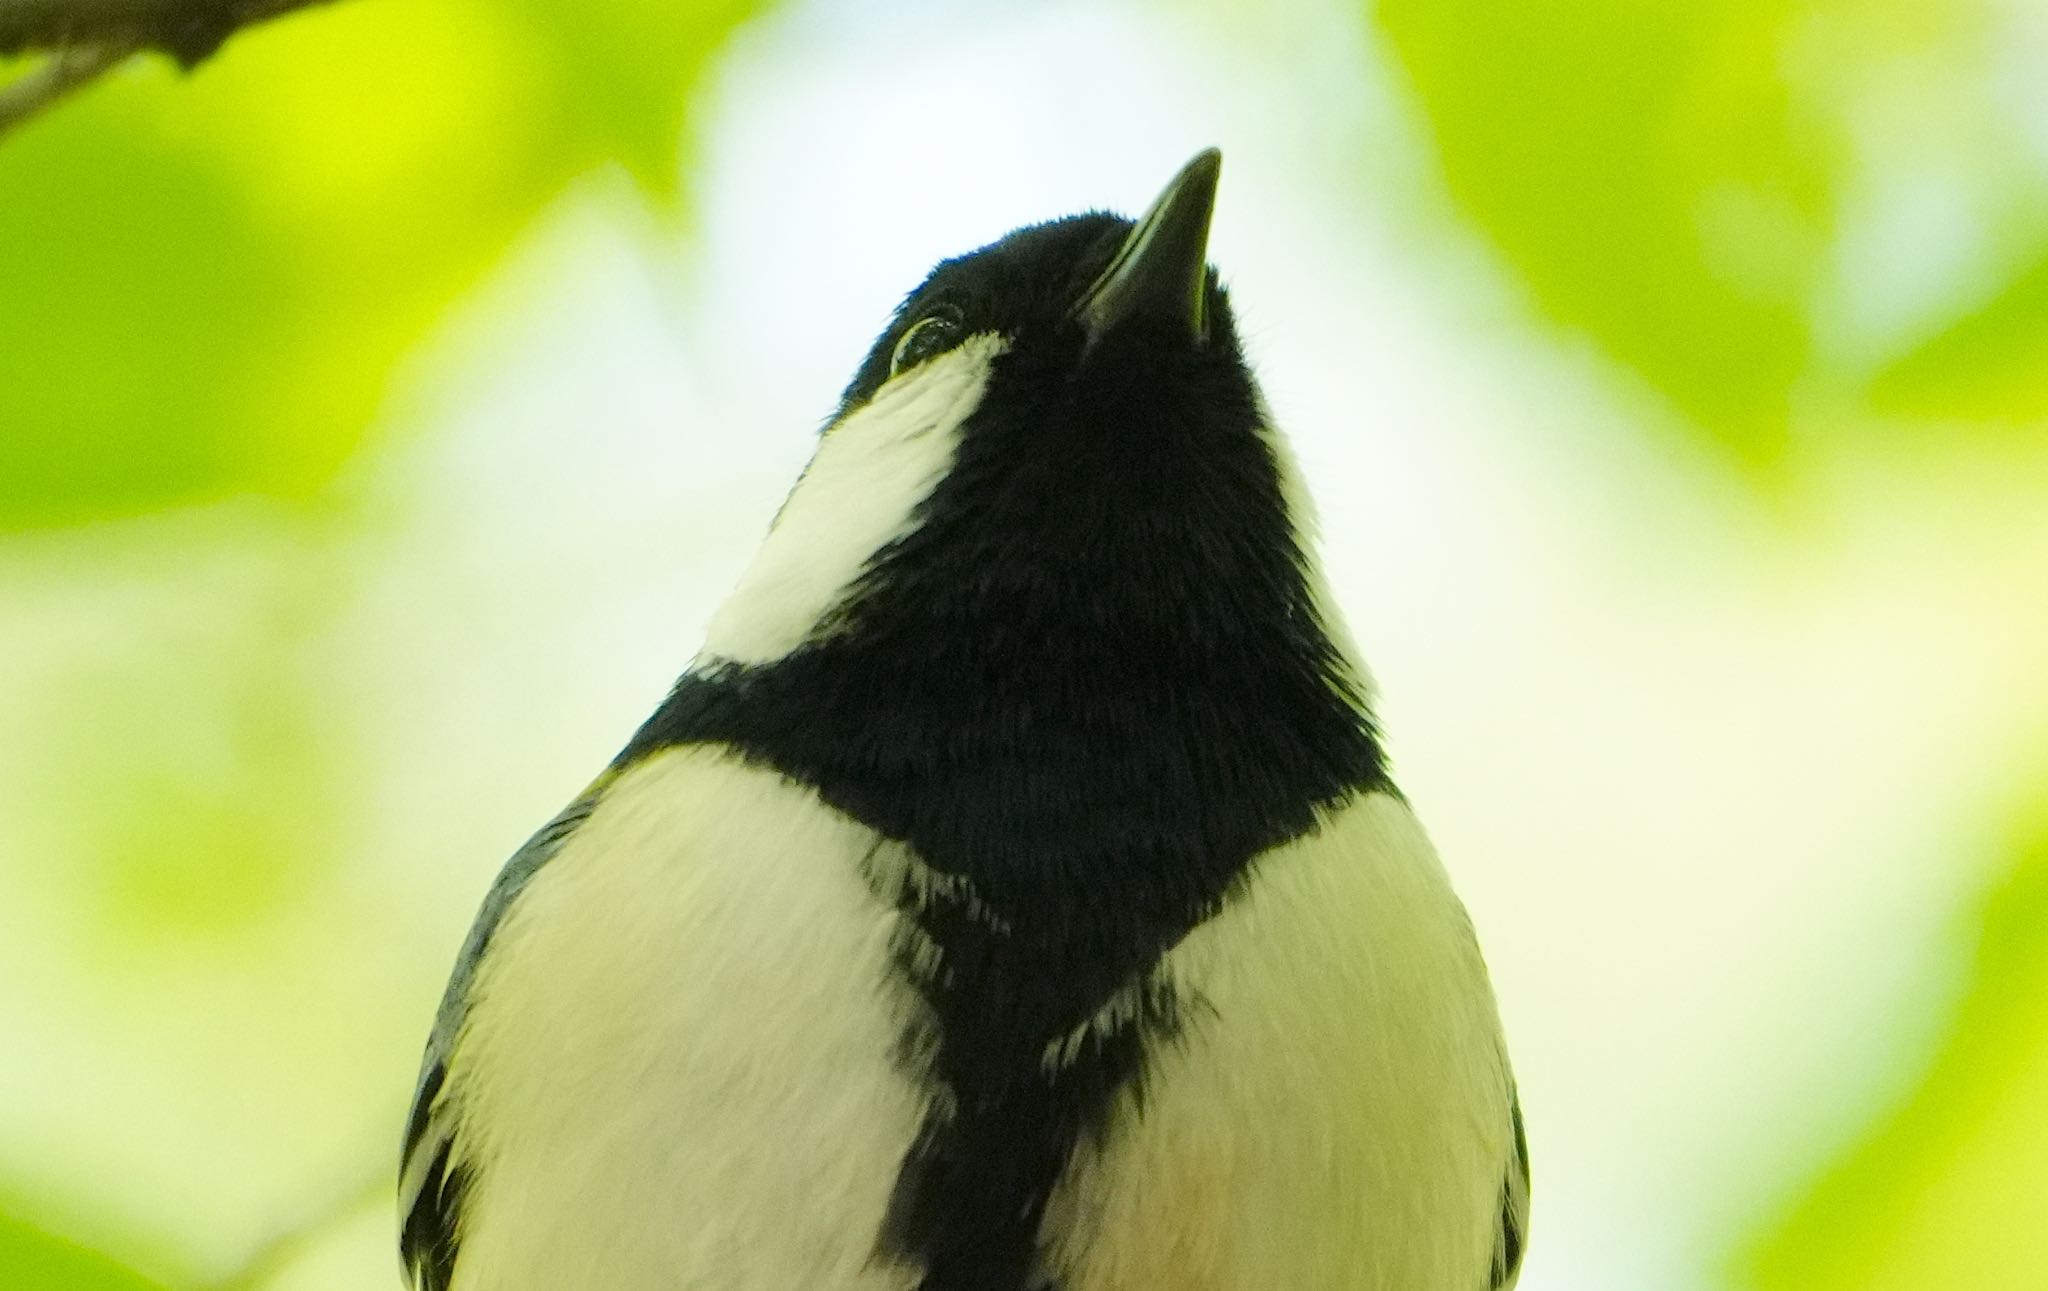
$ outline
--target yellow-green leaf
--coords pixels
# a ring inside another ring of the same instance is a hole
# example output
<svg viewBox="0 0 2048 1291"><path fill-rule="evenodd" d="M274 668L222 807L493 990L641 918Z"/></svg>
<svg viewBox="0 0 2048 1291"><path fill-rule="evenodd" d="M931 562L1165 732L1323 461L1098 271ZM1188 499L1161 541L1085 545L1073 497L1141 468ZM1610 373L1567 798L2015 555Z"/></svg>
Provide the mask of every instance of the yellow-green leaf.
<svg viewBox="0 0 2048 1291"><path fill-rule="evenodd" d="M1589 335L1732 449L1768 458L1784 434L1789 392L1810 347L1804 305L1817 265L1826 216L1824 151L1796 127L1779 73L1787 0L1712 0L1681 5L1633 0L1389 0L1376 11L1433 131L1448 189L1510 264L1546 316Z"/></svg>
<svg viewBox="0 0 2048 1291"><path fill-rule="evenodd" d="M1758 1291L1925 1291L1929 1288L2036 1287L2048 1262L2048 1224L2042 1223L2040 1149L2048 1140L2048 937L2048 830L2037 830L1985 910L1974 973L1945 1049L1906 1106L1818 1181L1807 1198L1755 1251L1742 1282Z"/></svg>
<svg viewBox="0 0 2048 1291"><path fill-rule="evenodd" d="M0 528L69 523L252 492L295 500L314 496L365 435L395 364L454 296L475 280L541 206L578 175L614 159L672 193L683 114L696 78L731 27L751 10L746 2L586 5L560 0L340 0L243 33L189 78L158 57L137 60L10 137L0 149Z"/></svg>
<svg viewBox="0 0 2048 1291"><path fill-rule="evenodd" d="M0 1287L39 1291L162 1291L159 1284L107 1257L0 1214Z"/></svg>
<svg viewBox="0 0 2048 1291"><path fill-rule="evenodd" d="M2048 415L2048 257L2022 270L1997 294L1888 366L1875 378L1872 399L1881 411L1918 416L2020 422L2036 421Z"/></svg>

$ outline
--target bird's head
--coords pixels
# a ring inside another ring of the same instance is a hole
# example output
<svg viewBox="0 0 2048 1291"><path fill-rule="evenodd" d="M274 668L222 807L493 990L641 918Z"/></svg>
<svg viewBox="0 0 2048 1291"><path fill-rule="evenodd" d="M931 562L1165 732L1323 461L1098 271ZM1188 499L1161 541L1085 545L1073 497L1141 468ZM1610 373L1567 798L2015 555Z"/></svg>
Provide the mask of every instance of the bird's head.
<svg viewBox="0 0 2048 1291"><path fill-rule="evenodd" d="M1189 162L1139 222L1096 212L1019 229L992 245L940 264L904 302L855 375L840 410L842 419L871 402L887 385L915 376L918 369L959 351L969 367L1013 366L1027 382L1096 382L1176 384L1201 367L1221 363L1226 372L1239 362L1224 300L1205 255L1221 160L1211 149ZM1072 391L1076 413L1109 390Z"/></svg>
<svg viewBox="0 0 2048 1291"><path fill-rule="evenodd" d="M1063 664L1098 664L1144 651L1251 647L1260 631L1324 642L1285 451L1270 428L1206 248L1221 159L1213 149L1193 158L1138 221L1096 212L1021 228L989 246L941 263L905 300L861 364L754 564L708 630L708 660L759 665L834 639L886 637L914 650L919 640L1034 652L1066 642Z"/></svg>

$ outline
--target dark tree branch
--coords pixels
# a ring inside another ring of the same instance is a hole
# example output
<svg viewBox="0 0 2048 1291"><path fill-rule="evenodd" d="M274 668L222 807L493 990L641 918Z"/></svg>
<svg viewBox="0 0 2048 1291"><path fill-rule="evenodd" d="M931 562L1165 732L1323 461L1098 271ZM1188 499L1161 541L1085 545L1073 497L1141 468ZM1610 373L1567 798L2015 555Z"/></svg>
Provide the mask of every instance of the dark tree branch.
<svg viewBox="0 0 2048 1291"><path fill-rule="evenodd" d="M0 137L134 53L134 46L106 45L66 50L51 55L35 68L0 87Z"/></svg>
<svg viewBox="0 0 2048 1291"><path fill-rule="evenodd" d="M35 50L59 51L80 46L117 46L160 49L190 68L210 55L235 31L322 0L0 0L0 55Z"/></svg>
<svg viewBox="0 0 2048 1291"><path fill-rule="evenodd" d="M328 0L0 0L0 56L45 50L49 56L39 65L0 88L0 136L140 50L159 50L189 69L213 54L231 35L246 27Z"/></svg>

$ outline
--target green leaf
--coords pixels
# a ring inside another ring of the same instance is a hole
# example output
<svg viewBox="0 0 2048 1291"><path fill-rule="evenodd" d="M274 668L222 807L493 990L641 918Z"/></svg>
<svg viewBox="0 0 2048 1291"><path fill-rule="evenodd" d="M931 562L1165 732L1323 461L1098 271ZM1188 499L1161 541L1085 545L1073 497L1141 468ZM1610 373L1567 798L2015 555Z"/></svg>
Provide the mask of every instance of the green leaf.
<svg viewBox="0 0 2048 1291"><path fill-rule="evenodd" d="M1961 317L1881 371L1872 383L1871 398L1880 411L1916 416L2028 423L2048 416L2048 256L2019 271L1992 299Z"/></svg>
<svg viewBox="0 0 2048 1291"><path fill-rule="evenodd" d="M591 158L620 160L651 195L668 201L676 198L681 172L679 153L688 89L695 84L707 61L735 25L750 16L754 6L744 0L702 0L698 3L677 3L673 0L611 0L603 4L574 3L569 0L513 0L513 9L531 29L536 46L547 51L568 137Z"/></svg>
<svg viewBox="0 0 2048 1291"><path fill-rule="evenodd" d="M445 307L572 178L617 159L663 196L674 196L682 122L695 80L748 4L693 5L640 0L593 6L558 0L344 0L247 31L189 78L159 59L138 61L12 136L0 150L0 478L0 528L72 523L252 492L299 500L313 498L364 438L395 364Z"/></svg>
<svg viewBox="0 0 2048 1291"><path fill-rule="evenodd" d="M1791 384L1804 365L1810 344L1804 302L1817 269L1827 212L1825 155L1795 127L1776 68L1791 5L1784 0L1709 0L1688 4L1648 4L1631 0L1389 0L1376 11L1434 133L1448 189L1511 265L1545 316L1590 335L1729 448L1767 460L1783 442Z"/></svg>
<svg viewBox="0 0 2048 1291"><path fill-rule="evenodd" d="M44 1232L18 1220L0 1214L0 1286L38 1291L163 1291L157 1283L107 1257Z"/></svg>
<svg viewBox="0 0 2048 1291"><path fill-rule="evenodd" d="M285 248L251 216L231 173L174 155L136 131L114 125L133 89L123 85L120 96L53 118L0 153L0 244L13 249L0 257L0 522L28 523L123 511L197 495L237 472L244 385L202 356L230 356L258 371L278 358L263 327L263 300L281 291Z"/></svg>
<svg viewBox="0 0 2048 1291"><path fill-rule="evenodd" d="M1764 1291L1920 1291L1934 1287L2014 1287L2038 1285L2038 1271L2048 1267L2048 1226L2041 1223L2040 1148L2048 1139L2048 938L2048 823L2024 832L2012 871L1985 906L1975 967L1946 1045L1907 1104L1819 1179L1803 1202L1750 1256L1740 1284Z"/></svg>

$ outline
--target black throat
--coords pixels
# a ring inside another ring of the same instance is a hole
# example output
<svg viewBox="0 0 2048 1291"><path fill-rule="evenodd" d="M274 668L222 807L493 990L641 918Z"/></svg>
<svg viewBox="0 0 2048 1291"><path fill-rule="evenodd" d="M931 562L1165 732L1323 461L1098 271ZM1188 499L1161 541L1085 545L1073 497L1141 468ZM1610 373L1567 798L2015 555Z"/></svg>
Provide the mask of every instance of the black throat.
<svg viewBox="0 0 2048 1291"><path fill-rule="evenodd" d="M712 742L814 788L827 803L910 848L947 882L896 885L885 892L938 950L937 972L906 943L899 966L929 1005L931 1033L906 1037L905 1060L944 1091L905 1160L877 1254L920 1266L924 1291L1034 1291L1059 1281L1041 1262L1044 1206L1082 1137L1102 1132L1119 1094L1141 1083L1148 1046L1196 1018L1201 1001L1176 998L1153 974L1165 952L1226 903L1260 852L1313 829L1318 811L1387 782L1371 718L1319 620L1250 385L1232 349L1227 358L1133 352L1073 374L1022 350L1004 357L916 531L876 557L839 614L816 639L774 663L712 665L688 675L620 757L624 762L673 744Z"/></svg>

